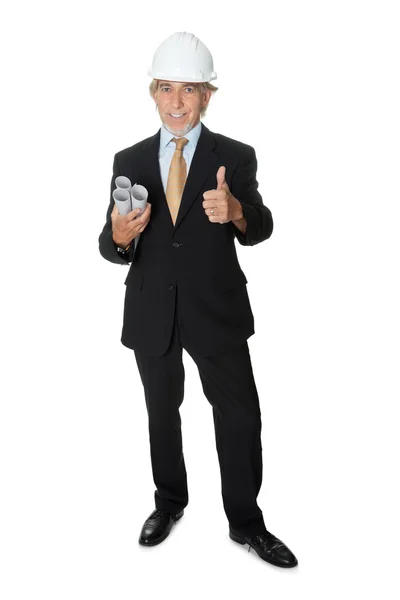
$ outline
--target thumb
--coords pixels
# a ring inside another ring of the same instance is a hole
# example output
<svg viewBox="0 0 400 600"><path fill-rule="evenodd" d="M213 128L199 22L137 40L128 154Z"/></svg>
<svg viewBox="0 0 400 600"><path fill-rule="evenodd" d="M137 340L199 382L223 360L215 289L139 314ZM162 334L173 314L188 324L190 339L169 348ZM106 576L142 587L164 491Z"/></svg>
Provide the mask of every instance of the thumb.
<svg viewBox="0 0 400 600"><path fill-rule="evenodd" d="M218 170L217 175L217 189L221 189L226 185L225 176L226 170L225 166L221 166Z"/></svg>

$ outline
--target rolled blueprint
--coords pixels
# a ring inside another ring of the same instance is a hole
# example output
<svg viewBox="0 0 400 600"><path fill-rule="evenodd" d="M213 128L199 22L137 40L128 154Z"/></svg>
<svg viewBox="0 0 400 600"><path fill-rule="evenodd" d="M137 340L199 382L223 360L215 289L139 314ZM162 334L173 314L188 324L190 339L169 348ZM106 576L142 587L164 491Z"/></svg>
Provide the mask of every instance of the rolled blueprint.
<svg viewBox="0 0 400 600"><path fill-rule="evenodd" d="M117 187L113 192L112 196L117 207L120 215L125 215L134 210L139 208L142 210L136 216L142 214L145 209L147 204L148 192L144 186L136 184L133 187L129 178L123 176L119 176L114 180ZM141 233L134 240L135 251L136 249Z"/></svg>
<svg viewBox="0 0 400 600"><path fill-rule="evenodd" d="M119 214L122 215L126 215L132 210L131 205L131 193L126 189L118 188L113 191L113 197L114 201L117 206Z"/></svg>
<svg viewBox="0 0 400 600"><path fill-rule="evenodd" d="M140 207L141 211L137 216L141 215L145 209L147 204L148 193L147 189L143 186L136 183L131 189L131 201L132 211ZM137 246L141 233L134 239L135 245L135 251Z"/></svg>
<svg viewBox="0 0 400 600"><path fill-rule="evenodd" d="M147 203L148 193L147 189L143 185L135 184L131 189L131 200L132 210L140 208L142 213L146 207Z"/></svg>
<svg viewBox="0 0 400 600"><path fill-rule="evenodd" d="M128 178L124 176L118 176L115 181L115 183L117 188L126 189L130 192L132 187L129 178Z"/></svg>

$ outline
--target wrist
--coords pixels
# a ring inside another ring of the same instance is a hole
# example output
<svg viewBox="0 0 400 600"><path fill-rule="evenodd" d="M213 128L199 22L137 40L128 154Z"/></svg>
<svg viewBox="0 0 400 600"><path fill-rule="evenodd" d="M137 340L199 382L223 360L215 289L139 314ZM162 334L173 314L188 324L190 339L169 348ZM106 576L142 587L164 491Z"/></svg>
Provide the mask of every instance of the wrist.
<svg viewBox="0 0 400 600"><path fill-rule="evenodd" d="M237 205L237 209L235 212L234 217L232 220L232 222L240 222L243 220L244 216L242 206L240 202L240 201L235 198Z"/></svg>
<svg viewBox="0 0 400 600"><path fill-rule="evenodd" d="M113 239L114 244L117 250L118 251L122 253L128 251L131 245L131 243L130 243L127 245L120 243L117 242Z"/></svg>

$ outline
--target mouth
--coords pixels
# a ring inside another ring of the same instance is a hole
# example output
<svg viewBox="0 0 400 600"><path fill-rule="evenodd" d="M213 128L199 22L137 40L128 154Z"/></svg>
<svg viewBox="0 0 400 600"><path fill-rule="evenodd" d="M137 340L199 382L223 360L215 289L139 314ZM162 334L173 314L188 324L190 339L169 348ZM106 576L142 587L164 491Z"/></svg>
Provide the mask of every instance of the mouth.
<svg viewBox="0 0 400 600"><path fill-rule="evenodd" d="M180 120L188 113L168 113L170 117L171 117L176 120Z"/></svg>

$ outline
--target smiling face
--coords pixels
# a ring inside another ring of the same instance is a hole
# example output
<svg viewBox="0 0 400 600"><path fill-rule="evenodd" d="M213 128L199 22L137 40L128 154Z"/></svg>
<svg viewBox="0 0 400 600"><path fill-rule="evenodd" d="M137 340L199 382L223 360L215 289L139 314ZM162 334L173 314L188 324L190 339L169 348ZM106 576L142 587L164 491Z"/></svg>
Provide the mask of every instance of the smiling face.
<svg viewBox="0 0 400 600"><path fill-rule="evenodd" d="M211 90L201 91L201 84L195 83L187 83L159 80L157 90L153 97L156 103L161 120L165 128L172 134L178 137L182 137L197 125L200 120L200 113L202 108L207 106L212 93Z"/></svg>

